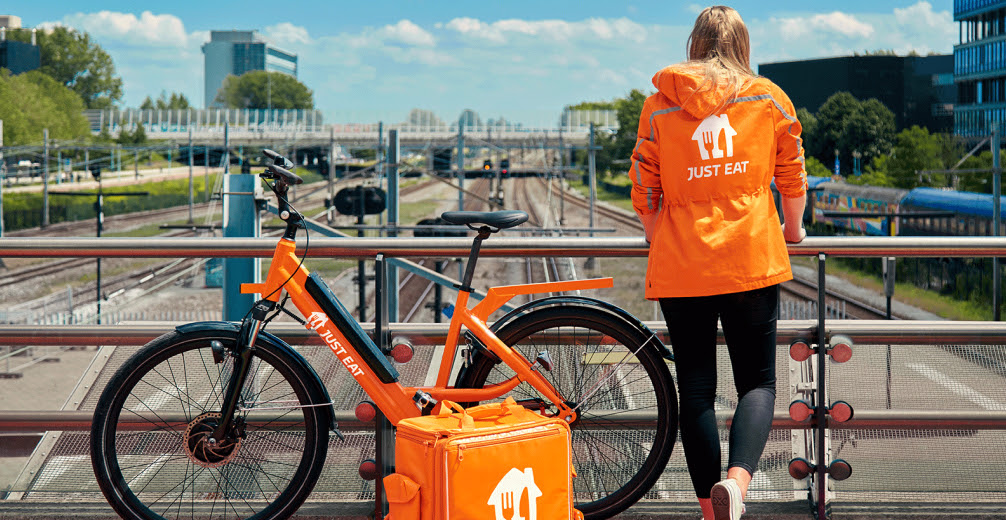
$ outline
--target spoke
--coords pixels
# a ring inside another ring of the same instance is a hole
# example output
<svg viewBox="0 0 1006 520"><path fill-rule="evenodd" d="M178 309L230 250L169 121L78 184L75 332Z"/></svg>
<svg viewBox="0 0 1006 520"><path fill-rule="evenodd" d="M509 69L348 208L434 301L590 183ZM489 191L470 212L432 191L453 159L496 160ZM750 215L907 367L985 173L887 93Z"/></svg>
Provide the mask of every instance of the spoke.
<svg viewBox="0 0 1006 520"><path fill-rule="evenodd" d="M160 417L156 411L152 409L140 400L140 404L143 404L145 408L151 412L161 423L165 425L169 424L169 422ZM172 430L161 430L170 432L181 440L182 436L176 432ZM132 410L124 410L138 417L142 417L140 414ZM130 396L136 397L131 391ZM147 421L153 424L158 424L152 421Z"/></svg>

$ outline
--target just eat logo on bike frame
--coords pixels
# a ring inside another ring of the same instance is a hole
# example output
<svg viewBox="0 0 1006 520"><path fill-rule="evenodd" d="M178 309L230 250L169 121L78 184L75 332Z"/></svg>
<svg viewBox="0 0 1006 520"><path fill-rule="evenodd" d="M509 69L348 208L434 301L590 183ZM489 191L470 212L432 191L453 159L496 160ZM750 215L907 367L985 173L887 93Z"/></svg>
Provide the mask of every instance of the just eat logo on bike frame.
<svg viewBox="0 0 1006 520"><path fill-rule="evenodd" d="M308 318L305 327L318 333L334 353L339 357L341 361L352 374L355 378L364 374L364 373L354 359L342 345L331 331L326 326L328 323L328 317L322 312L313 312Z"/></svg>

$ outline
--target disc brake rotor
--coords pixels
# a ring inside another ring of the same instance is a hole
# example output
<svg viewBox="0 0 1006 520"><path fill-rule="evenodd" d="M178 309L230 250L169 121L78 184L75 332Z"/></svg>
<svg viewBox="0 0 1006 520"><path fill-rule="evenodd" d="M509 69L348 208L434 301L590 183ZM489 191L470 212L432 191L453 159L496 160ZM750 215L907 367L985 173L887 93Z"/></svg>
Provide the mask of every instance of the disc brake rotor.
<svg viewBox="0 0 1006 520"><path fill-rule="evenodd" d="M184 433L183 442L187 456L197 465L208 468L217 467L227 464L234 458L240 447L241 441L240 437L220 439L213 439L213 432L218 425L222 414L214 412L208 412L200 415L189 423Z"/></svg>

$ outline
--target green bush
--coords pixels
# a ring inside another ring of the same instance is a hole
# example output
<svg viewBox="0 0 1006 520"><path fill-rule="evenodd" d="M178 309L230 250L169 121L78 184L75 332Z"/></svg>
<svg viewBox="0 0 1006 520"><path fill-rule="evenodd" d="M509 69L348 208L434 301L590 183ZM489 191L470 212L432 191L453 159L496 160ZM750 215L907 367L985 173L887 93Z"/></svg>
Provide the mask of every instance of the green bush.
<svg viewBox="0 0 1006 520"><path fill-rule="evenodd" d="M104 209L105 216L160 209L188 204L188 179L183 178L103 189ZM43 193L4 193L3 198L3 209L4 229L10 231L37 227L41 225L43 209ZM97 189L79 191L96 195L93 197L50 195L49 206L50 223L90 219L96 216L95 206ZM193 183L193 199L198 202L205 200L206 183L203 178L194 178ZM148 196L115 196L115 192L137 192L138 190L148 192ZM213 175L210 185L215 185L217 173Z"/></svg>

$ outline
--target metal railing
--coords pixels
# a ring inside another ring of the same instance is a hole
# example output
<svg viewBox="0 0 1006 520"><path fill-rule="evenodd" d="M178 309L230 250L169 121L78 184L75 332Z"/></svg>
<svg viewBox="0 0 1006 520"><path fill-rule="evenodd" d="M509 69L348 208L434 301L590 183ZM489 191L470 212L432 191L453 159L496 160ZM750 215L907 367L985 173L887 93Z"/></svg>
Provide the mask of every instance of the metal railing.
<svg viewBox="0 0 1006 520"><path fill-rule="evenodd" d="M840 334L853 338L862 346L907 346L951 344L1000 346L1006 344L1006 322L825 320L823 316L817 320L780 320L777 343L787 345L799 340L809 344L817 355L810 358L810 370L800 370L808 379L794 383L795 393L809 396L812 402L830 403L827 385L830 379L823 360L833 338ZM829 416L821 405L809 421L797 421L784 412L774 414L774 428L806 432L807 459L815 462L808 494L822 518L828 517L824 507L831 492L828 488L829 436L833 430L1006 430L1006 409L962 410L924 408L856 410L854 416L844 421ZM276 239L181 238L0 238L0 257L271 257ZM1006 256L1006 238L988 237L834 237L812 237L788 247L792 256L817 256L822 282L826 258L832 257L971 257ZM647 255L647 245L642 238L521 238L497 237L482 246L483 257L639 257ZM42 328L18 325L0 325L0 345L140 345L163 333L172 323L117 326L53 326ZM372 258L380 253L389 257L465 257L472 242L465 238L316 238L311 240L309 256L323 257ZM0 431L86 430L89 425L89 412L76 411L0 412ZM390 335L408 338L417 346L443 344L447 325L391 323ZM322 345L321 339L306 329L292 324L275 324L270 330L293 345ZM645 323L667 342L667 329L661 321ZM349 412L339 411L349 429L360 428ZM719 412L717 417L728 422L731 412ZM997 372L1006 376L1006 366L996 367ZM366 323L364 327L371 333L375 325Z"/></svg>

